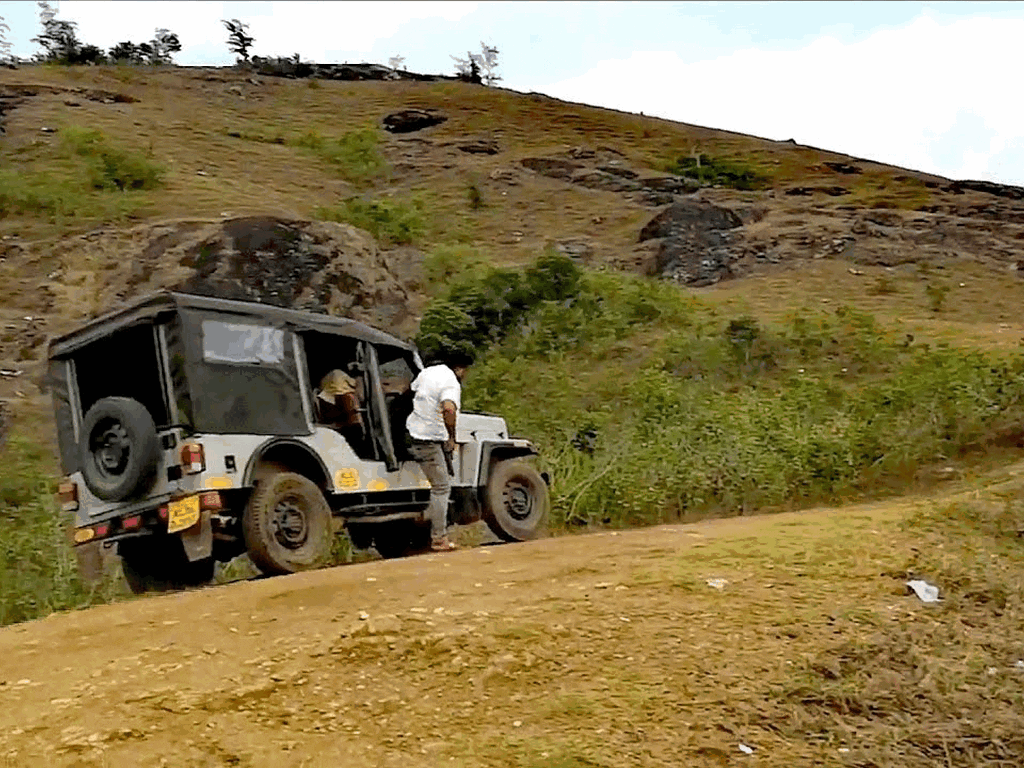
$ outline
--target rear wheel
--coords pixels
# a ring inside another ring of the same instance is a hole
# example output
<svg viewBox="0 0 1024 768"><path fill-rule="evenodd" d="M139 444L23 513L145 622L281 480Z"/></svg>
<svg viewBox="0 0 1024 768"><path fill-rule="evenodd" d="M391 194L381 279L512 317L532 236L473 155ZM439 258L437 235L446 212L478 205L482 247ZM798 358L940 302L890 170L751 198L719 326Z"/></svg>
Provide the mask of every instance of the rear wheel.
<svg viewBox="0 0 1024 768"><path fill-rule="evenodd" d="M537 470L531 465L523 461L514 459L497 462L493 467L486 485L483 500L483 518L492 532L504 541L523 541L539 537L549 510L549 495L547 485Z"/></svg>
<svg viewBox="0 0 1024 768"><path fill-rule="evenodd" d="M315 568L325 564L330 554L332 540L331 511L320 489L309 479L291 472L280 472L262 479L250 497L243 516L243 534L250 560L266 574L284 574Z"/></svg>
<svg viewBox="0 0 1024 768"><path fill-rule="evenodd" d="M206 585L213 580L215 563L212 557L189 562L179 537L146 537L122 541L118 547L124 577L131 591L136 594L171 591Z"/></svg>

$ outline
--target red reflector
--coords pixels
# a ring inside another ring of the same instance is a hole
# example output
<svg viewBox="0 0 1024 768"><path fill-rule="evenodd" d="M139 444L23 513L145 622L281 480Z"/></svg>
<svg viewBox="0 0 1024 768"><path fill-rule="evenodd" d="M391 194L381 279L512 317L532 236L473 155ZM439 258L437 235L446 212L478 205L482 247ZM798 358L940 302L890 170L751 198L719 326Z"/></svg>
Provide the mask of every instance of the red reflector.
<svg viewBox="0 0 1024 768"><path fill-rule="evenodd" d="M181 456L182 470L187 474L193 474L205 471L205 456L203 446L197 443L185 443L181 449Z"/></svg>
<svg viewBox="0 0 1024 768"><path fill-rule="evenodd" d="M158 516L161 521L166 521L168 518L168 507L164 506L159 508Z"/></svg>
<svg viewBox="0 0 1024 768"><path fill-rule="evenodd" d="M105 536L109 533L110 529L110 525L107 523L106 523L95 526L95 535L97 538Z"/></svg>
<svg viewBox="0 0 1024 768"><path fill-rule="evenodd" d="M134 530L141 527L142 521L141 516L134 516L123 519L122 526L125 530Z"/></svg>
<svg viewBox="0 0 1024 768"><path fill-rule="evenodd" d="M200 495L200 508L203 510L219 510L223 508L220 493L215 491L210 492L205 492Z"/></svg>

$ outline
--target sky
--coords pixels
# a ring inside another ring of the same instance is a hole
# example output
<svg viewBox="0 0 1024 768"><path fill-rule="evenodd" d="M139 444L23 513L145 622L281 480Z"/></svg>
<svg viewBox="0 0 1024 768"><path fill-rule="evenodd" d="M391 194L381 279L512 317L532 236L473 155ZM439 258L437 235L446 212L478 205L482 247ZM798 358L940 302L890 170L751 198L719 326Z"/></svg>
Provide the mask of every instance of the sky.
<svg viewBox="0 0 1024 768"><path fill-rule="evenodd" d="M306 61L387 63L392 56L403 56L405 69L426 73L453 74L452 55L464 57L484 43L498 47L501 87L778 140L795 139L798 143L958 179L979 179L1024 186L1024 99L1020 98L1018 45L1024 38L1024 2L453 2L217 2L65 0L56 4L59 18L77 23L80 40L106 49L123 40L143 42L160 26L177 32L184 48L174 59L182 65L230 65L234 60L221 19L241 19L255 39L251 55L300 57ZM40 30L36 3L0 1L0 16L7 22L13 55L28 58L39 50L31 40Z"/></svg>

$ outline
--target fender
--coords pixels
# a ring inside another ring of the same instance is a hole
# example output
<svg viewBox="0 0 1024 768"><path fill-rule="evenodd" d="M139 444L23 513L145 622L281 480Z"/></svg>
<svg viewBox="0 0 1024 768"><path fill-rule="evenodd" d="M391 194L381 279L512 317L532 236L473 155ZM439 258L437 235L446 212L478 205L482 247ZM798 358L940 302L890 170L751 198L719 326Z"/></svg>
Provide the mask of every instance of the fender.
<svg viewBox="0 0 1024 768"><path fill-rule="evenodd" d="M293 471L308 477L329 492L334 492L333 481L322 459L310 446L296 439L276 437L268 440L262 444L255 450L247 463L243 477L244 487L253 487L255 476L258 467L268 453L281 449L286 449L290 452L297 451L305 457L310 463L318 468L321 478L310 477L308 472L303 471L299 468L286 462L281 462L271 459L273 463L283 464Z"/></svg>
<svg viewBox="0 0 1024 768"><path fill-rule="evenodd" d="M478 483L478 487L482 489L487 483L493 459L505 459L539 455L538 449L526 440L502 441L489 441L485 440L480 442L480 461Z"/></svg>

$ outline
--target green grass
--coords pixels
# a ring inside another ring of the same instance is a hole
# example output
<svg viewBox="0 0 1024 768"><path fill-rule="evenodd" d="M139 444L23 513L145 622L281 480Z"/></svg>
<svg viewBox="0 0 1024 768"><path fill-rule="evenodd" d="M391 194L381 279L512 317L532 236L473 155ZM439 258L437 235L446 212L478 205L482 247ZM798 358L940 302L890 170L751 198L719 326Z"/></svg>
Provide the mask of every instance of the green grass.
<svg viewBox="0 0 1024 768"><path fill-rule="evenodd" d="M69 221L98 219L118 221L147 203L145 192L162 186L164 170L144 155L113 144L100 131L65 125L58 131L59 142L41 147L33 146L23 149L12 158L18 165L17 170L0 170L0 215L24 215L41 216L59 224Z"/></svg>
<svg viewBox="0 0 1024 768"><path fill-rule="evenodd" d="M0 480L0 626L43 616L58 610L65 610L109 601L123 589L113 576L93 586L86 585L79 577L76 559L69 542L68 521L55 505L54 484L49 475L50 460L45 451L24 438L13 436L3 450L4 472Z"/></svg>
<svg viewBox="0 0 1024 768"><path fill-rule="evenodd" d="M298 134L288 132L284 129L263 126L242 130L225 130L224 133L230 136L260 143L282 145L296 148L327 163L331 168L345 179L360 186L366 186L382 177L390 167L380 149L378 131L374 128L365 128L347 131L337 136L326 136L316 129L310 129ZM310 87L317 81L310 81Z"/></svg>
<svg viewBox="0 0 1024 768"><path fill-rule="evenodd" d="M344 178L357 184L365 184L382 175L387 170L388 165L379 148L379 141L376 129L367 128L347 132L336 138L324 137L314 129L289 140L289 144L303 149L328 162L339 171Z"/></svg>

